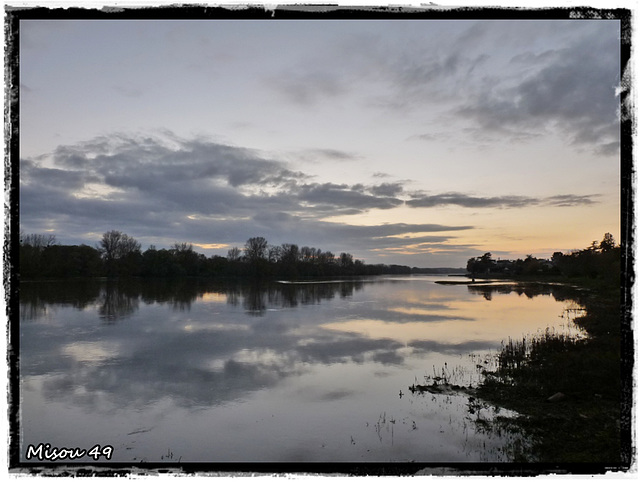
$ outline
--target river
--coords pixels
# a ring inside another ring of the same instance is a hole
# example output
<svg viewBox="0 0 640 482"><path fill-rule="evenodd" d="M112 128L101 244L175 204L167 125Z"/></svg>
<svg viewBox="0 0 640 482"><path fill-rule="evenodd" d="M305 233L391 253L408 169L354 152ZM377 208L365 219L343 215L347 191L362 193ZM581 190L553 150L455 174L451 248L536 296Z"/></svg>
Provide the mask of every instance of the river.
<svg viewBox="0 0 640 482"><path fill-rule="evenodd" d="M22 283L20 287L19 339L20 397L20 452L23 461L35 462L49 448L78 448L88 452L74 462L160 462L169 464L231 462L508 462L507 436L481 430L474 421L494 417L494 409L470 410L469 397L454 393L411 393L409 386L443 379L455 385L474 386L502 343L548 329L580 335L565 311L577 305L554 295L549 288L525 289L506 282L489 287L435 284L447 276L381 277L365 279L251 284L196 281L94 280Z"/></svg>

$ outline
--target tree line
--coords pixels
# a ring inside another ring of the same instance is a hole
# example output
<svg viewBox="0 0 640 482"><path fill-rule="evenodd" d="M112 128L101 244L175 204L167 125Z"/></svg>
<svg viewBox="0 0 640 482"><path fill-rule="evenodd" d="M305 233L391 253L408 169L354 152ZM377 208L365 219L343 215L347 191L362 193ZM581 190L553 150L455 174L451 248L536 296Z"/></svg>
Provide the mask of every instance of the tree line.
<svg viewBox="0 0 640 482"><path fill-rule="evenodd" d="M94 247L85 244L69 246L58 244L54 235L20 233L19 267L21 279L39 279L85 277L142 277L155 278L182 277L259 278L280 277L290 279L299 278L391 274L410 274L413 270L407 266L378 264L369 265L345 252L338 255L317 248L292 244L270 245L264 237L253 237L247 240L244 246L229 249L226 257L215 255L209 257L195 251L191 243L176 243L169 249L158 249L152 245L142 252L140 241L115 229L104 233L98 245Z"/></svg>
<svg viewBox="0 0 640 482"><path fill-rule="evenodd" d="M594 241L587 248L566 253L554 252L550 259L540 259L528 254L525 259L509 260L494 260L490 252L478 257L470 258L467 263L467 272L473 276L522 276L557 275L572 278L581 278L602 279L608 281L619 281L621 270L621 248L610 233L606 233L601 242Z"/></svg>

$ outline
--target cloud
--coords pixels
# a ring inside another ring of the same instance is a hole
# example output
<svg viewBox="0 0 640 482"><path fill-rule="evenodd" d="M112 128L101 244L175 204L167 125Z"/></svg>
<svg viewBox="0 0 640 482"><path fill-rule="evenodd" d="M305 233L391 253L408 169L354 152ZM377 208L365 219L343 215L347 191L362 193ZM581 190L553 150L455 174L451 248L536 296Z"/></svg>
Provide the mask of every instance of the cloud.
<svg viewBox="0 0 640 482"><path fill-rule="evenodd" d="M40 232L52 228L61 242L96 242L95 235L111 229L121 230L150 244L161 246L178 241L187 241L199 245L221 245L242 242L254 235L271 236L274 242L315 243L323 241L332 243L330 249L348 250L343 241L361 246L368 245L370 239L410 232L414 229L424 232L464 229L468 227L429 225L392 225L364 227L322 222L323 218L340 214L358 214L374 209L391 209L404 204L402 183L344 184L311 182L311 177L302 172L291 170L285 162L266 158L256 151L217 143L204 139L182 139L168 133L162 136L129 135L120 133L58 148L49 156L39 160L25 159L21 160L21 226L28 232ZM87 241L87 233L94 237Z"/></svg>
<svg viewBox="0 0 640 482"><path fill-rule="evenodd" d="M324 159L339 161L350 161L355 160L360 158L360 156L356 154L341 150L325 148L326 149L310 149L302 153L302 158L312 158L312 159L320 157Z"/></svg>
<svg viewBox="0 0 640 482"><path fill-rule="evenodd" d="M620 84L619 41L618 33L613 29L596 26L578 36L565 46L539 53L525 52L512 57L511 65L524 65L522 81L513 82L494 76L495 82L490 89L479 91L469 97L469 101L458 108L457 113L460 117L473 120L481 131L507 134L505 140L509 139L508 133L519 130L535 133L548 132L559 132L569 144L592 147L600 153L611 152L619 141L617 112L619 104L615 89Z"/></svg>
<svg viewBox="0 0 640 482"><path fill-rule="evenodd" d="M377 186L371 187L371 192L376 195L385 196L391 197L399 195L403 190L403 185L399 181L394 183L383 183Z"/></svg>
<svg viewBox="0 0 640 482"><path fill-rule="evenodd" d="M374 190L380 190L380 186L374 186L371 191L362 186L350 186L343 184L325 183L321 184L315 183L301 185L296 188L296 195L300 201L322 207L329 206L337 208L345 209L349 211L375 209L389 209L401 205L403 201L393 197L371 193Z"/></svg>
<svg viewBox="0 0 640 482"><path fill-rule="evenodd" d="M561 207L581 205L588 205L596 202L592 199L598 195L587 195L581 196L569 194L567 195L557 195L544 198L536 198L525 196L518 196L514 195L485 197L471 196L466 194L453 192L434 195L424 195L414 194L412 199L406 201L406 204L411 207L432 207L450 205L455 205L470 208L521 208L539 205L544 205Z"/></svg>
<svg viewBox="0 0 640 482"><path fill-rule="evenodd" d="M144 246L152 244L162 248L177 242L187 242L223 255L230 246L242 246L249 237L263 236L272 244L293 243L338 253L349 252L372 263L378 255L416 256L467 253L470 247L457 241L456 233L473 229L472 225L391 223L366 226L325 220L338 215L357 215L373 210L389 210L405 206L426 209L450 205L472 208L521 208L533 206L567 207L592 204L596 195L561 194L543 198L524 196L478 196L455 192L432 194L405 190L406 181L363 183L312 182L312 176L292 169L283 161L266 157L257 151L218 143L203 138L183 139L169 133L162 136L116 134L58 148L49 156L21 160L20 215L21 229L28 233L53 232L62 244L95 244L106 230L117 229L137 238Z"/></svg>
<svg viewBox="0 0 640 482"><path fill-rule="evenodd" d="M307 58L298 62L295 71L284 69L270 81L270 85L296 104L307 107L325 101L333 101L348 92L356 96L358 103L396 115L405 116L428 105L459 132L461 121L467 123L480 139L490 135L506 142L525 142L543 135L558 134L566 144L581 148L588 147L601 154L615 152L619 137L616 130L618 103L615 89L620 83L619 49L620 35L613 22L509 22L475 21L476 22L426 23L428 28L421 29L410 22L401 30L390 30L394 34L384 36L375 30L353 28L350 32L327 44L324 49L305 52ZM496 50L495 45L508 45L509 49ZM416 137L428 140L431 134ZM357 91L348 85L358 85Z"/></svg>
<svg viewBox="0 0 640 482"><path fill-rule="evenodd" d="M548 197L543 200L543 203L552 206L564 207L580 205L588 205L596 203L591 197L598 197L598 195L582 196L574 195L568 194L570 195L557 195Z"/></svg>

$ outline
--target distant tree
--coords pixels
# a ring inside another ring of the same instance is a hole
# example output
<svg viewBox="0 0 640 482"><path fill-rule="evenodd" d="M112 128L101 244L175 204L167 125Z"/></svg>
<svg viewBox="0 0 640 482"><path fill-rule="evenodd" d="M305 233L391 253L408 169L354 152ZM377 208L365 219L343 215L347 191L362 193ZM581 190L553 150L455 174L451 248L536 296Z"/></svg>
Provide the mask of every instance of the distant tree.
<svg viewBox="0 0 640 482"><path fill-rule="evenodd" d="M241 257L241 252L239 248L238 247L234 247L230 249L229 249L227 253L227 259L230 261L239 261Z"/></svg>
<svg viewBox="0 0 640 482"><path fill-rule="evenodd" d="M319 253L318 258L319 258L319 262L324 265L329 265L334 263L335 261L335 257L333 253L329 251L327 251Z"/></svg>
<svg viewBox="0 0 640 482"><path fill-rule="evenodd" d="M351 254L342 252L340 255L339 261L341 268L345 269L349 268L353 266L353 257Z"/></svg>
<svg viewBox="0 0 640 482"><path fill-rule="evenodd" d="M466 265L467 272L472 274L474 276L477 274L478 270L476 257L471 257L467 262L467 267Z"/></svg>
<svg viewBox="0 0 640 482"><path fill-rule="evenodd" d="M300 257L300 251L298 245L285 243L280 246L280 253L279 264L277 272L281 275L290 278L295 278L299 276L298 268L298 264Z"/></svg>
<svg viewBox="0 0 640 482"><path fill-rule="evenodd" d="M200 274L201 266L204 262L200 255L193 250L193 244L184 242L182 243L175 243L170 251L179 267L181 272L189 276L196 276Z"/></svg>
<svg viewBox="0 0 640 482"><path fill-rule="evenodd" d="M542 268L540 261L531 254L528 254L522 264L522 269L521 273L526 275L530 275L538 273Z"/></svg>
<svg viewBox="0 0 640 482"><path fill-rule="evenodd" d="M271 263L276 263L280 261L281 257L281 253L282 251L280 246L276 246L272 245L268 247L267 254L267 258L270 264Z"/></svg>
<svg viewBox="0 0 640 482"><path fill-rule="evenodd" d="M605 233L603 240L599 243L599 248L602 252L606 252L610 251L616 247L615 239L611 233Z"/></svg>
<svg viewBox="0 0 640 482"><path fill-rule="evenodd" d="M561 263L564 256L564 254L563 253L558 251L559 252L554 252L551 258L552 261L554 265L558 265Z"/></svg>
<svg viewBox="0 0 640 482"><path fill-rule="evenodd" d="M92 277L101 275L101 260L99 251L92 247L85 245L75 246L53 245L43 250L42 259L42 269L41 274L46 277L51 278L86 277Z"/></svg>
<svg viewBox="0 0 640 482"><path fill-rule="evenodd" d="M43 253L48 248L56 245L56 237L52 234L26 234L21 230L20 237L19 259L20 261L20 275L24 278L37 278L43 276L45 267L43 259Z"/></svg>
<svg viewBox="0 0 640 482"><path fill-rule="evenodd" d="M366 274L366 268L364 263L362 260L356 259L353 264L354 270L354 274L358 275L362 275Z"/></svg>
<svg viewBox="0 0 640 482"><path fill-rule="evenodd" d="M149 277L173 277L182 275L184 273L179 265L177 260L171 251L166 249L157 250L155 246L151 246L142 254L142 275Z"/></svg>
<svg viewBox="0 0 640 482"><path fill-rule="evenodd" d="M267 251L268 244L266 239L262 237L253 237L248 239L245 245L244 252L247 259L249 263L254 263L260 260L266 259Z"/></svg>
<svg viewBox="0 0 640 482"><path fill-rule="evenodd" d="M244 247L245 256L251 275L256 276L262 276L266 274L268 266L267 259L267 253L268 243L266 239L262 237L251 237L245 244L245 249Z"/></svg>
<svg viewBox="0 0 640 482"><path fill-rule="evenodd" d="M20 242L21 246L29 246L36 249L41 250L47 247L57 244L56 237L54 234L26 234L21 230L20 237Z"/></svg>
<svg viewBox="0 0 640 482"><path fill-rule="evenodd" d="M317 249L312 247L304 246L300 249L300 254L302 262L309 263L315 261L317 257L317 255L320 250Z"/></svg>
<svg viewBox="0 0 640 482"><path fill-rule="evenodd" d="M100 243L100 251L103 257L108 275L115 275L119 274L128 275L135 274L142 257L140 243L133 238L119 231L113 230L104 233Z"/></svg>
<svg viewBox="0 0 640 482"><path fill-rule="evenodd" d="M300 254L298 246L295 244L281 244L281 261L286 264L292 265L296 263L299 259Z"/></svg>

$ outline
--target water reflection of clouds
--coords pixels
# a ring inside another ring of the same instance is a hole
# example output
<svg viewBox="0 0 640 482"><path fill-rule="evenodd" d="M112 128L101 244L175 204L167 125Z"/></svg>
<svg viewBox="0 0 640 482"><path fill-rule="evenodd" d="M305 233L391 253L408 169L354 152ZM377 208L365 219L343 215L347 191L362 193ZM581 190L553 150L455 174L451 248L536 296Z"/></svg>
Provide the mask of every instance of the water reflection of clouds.
<svg viewBox="0 0 640 482"><path fill-rule="evenodd" d="M102 342L75 342L62 346L61 353L71 358L77 362L89 365L94 365L103 363L108 360L117 358L121 355L119 343L100 341Z"/></svg>
<svg viewBox="0 0 640 482"><path fill-rule="evenodd" d="M503 323L496 323L494 305L480 298L444 304L436 289L408 290L402 283L394 283L410 301L403 307L398 304L398 293L373 283L358 304L344 302L364 285L355 283L336 283L321 285L237 286L230 289L184 286L177 292L159 287L130 286L96 291L94 301L103 307L108 297L109 313L138 315L129 322L104 326L99 323L100 310L90 311L73 326L63 318L71 307L58 301L48 304L42 293L27 295L24 301L36 300L39 307L57 307L59 322L45 331L41 323L29 323L20 327L23 333L21 371L23 377L44 376L43 393L47 400L56 400L94 410L111 410L114 406L143 408L163 397L169 397L178 406L203 407L221 404L247 396L257 390L276 385L286 378L308 372L312 366L372 363L381 367L403 366L414 353L462 353L495 348L505 334ZM189 306L189 317L171 309L180 304ZM512 301L506 294L505 307L521 305L517 295ZM260 312L260 316L247 316L247 308ZM491 324L477 322L479 315L489 320ZM69 342L69 329L74 329L74 342ZM300 305L314 305L313 309L299 310ZM210 303L216 303L216 313L211 312ZM91 313L97 323L91 324Z"/></svg>
<svg viewBox="0 0 640 482"><path fill-rule="evenodd" d="M399 313L403 315L407 315L407 320L418 320L430 322L448 322L452 320L458 320L473 321L476 319L471 316L464 316L453 314L448 314L438 313L442 308L435 308L426 309L423 307L405 307L398 306L387 309L390 312L395 313ZM446 308L452 311L456 311L455 307L450 305Z"/></svg>
<svg viewBox="0 0 640 482"><path fill-rule="evenodd" d="M468 322L457 323L455 319L448 320L446 324L417 322L411 321L400 323L386 321L378 319L359 319L325 324L321 325L325 329L354 334L374 339L390 339L405 345L415 340L424 340L437 341L449 343L453 340L465 341L468 337L469 331L467 327Z"/></svg>
<svg viewBox="0 0 640 482"><path fill-rule="evenodd" d="M249 331L250 327L246 324L230 323L199 322L191 321L183 326L183 330L188 332L207 331Z"/></svg>

